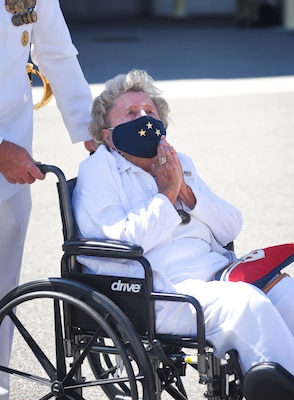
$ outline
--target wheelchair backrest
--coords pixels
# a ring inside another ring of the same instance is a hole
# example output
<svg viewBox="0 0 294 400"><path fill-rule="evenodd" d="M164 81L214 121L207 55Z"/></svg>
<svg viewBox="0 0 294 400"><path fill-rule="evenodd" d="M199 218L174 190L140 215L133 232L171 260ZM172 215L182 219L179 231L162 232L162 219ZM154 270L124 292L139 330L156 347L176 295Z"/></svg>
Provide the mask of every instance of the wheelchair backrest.
<svg viewBox="0 0 294 400"><path fill-rule="evenodd" d="M60 213L62 222L63 234L64 240L68 240L76 238L76 226L72 208L71 203L72 195L78 178L73 178L64 182L59 179L57 183L57 187L59 199Z"/></svg>

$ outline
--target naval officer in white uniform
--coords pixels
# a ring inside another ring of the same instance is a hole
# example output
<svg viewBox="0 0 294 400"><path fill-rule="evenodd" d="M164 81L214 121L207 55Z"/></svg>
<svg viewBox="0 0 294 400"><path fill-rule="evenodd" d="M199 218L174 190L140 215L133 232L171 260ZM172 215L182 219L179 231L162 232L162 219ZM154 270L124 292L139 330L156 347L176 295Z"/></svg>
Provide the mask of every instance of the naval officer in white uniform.
<svg viewBox="0 0 294 400"><path fill-rule="evenodd" d="M44 177L36 166L32 154L33 116L32 94L26 68L30 52L32 60L39 68L40 72L48 79L72 142L84 141L87 149L92 150L93 143L88 133L92 96L77 59L77 51L72 43L70 35L62 14L58 0L0 0L0 7L0 299L18 284L24 243L31 207L31 201L29 184ZM12 332L11 327L6 321L0 328L0 364L7 365L9 360ZM0 400L8 399L9 386L7 374L0 373Z"/></svg>

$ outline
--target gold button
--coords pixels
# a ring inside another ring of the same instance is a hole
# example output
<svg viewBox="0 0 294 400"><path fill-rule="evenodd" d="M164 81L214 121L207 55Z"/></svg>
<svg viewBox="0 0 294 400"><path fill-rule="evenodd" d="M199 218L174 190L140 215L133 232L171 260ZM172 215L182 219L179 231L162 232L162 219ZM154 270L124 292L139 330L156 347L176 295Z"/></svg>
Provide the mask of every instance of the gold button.
<svg viewBox="0 0 294 400"><path fill-rule="evenodd" d="M23 46L27 46L29 42L29 35L28 31L24 31L22 34L21 38L21 42Z"/></svg>

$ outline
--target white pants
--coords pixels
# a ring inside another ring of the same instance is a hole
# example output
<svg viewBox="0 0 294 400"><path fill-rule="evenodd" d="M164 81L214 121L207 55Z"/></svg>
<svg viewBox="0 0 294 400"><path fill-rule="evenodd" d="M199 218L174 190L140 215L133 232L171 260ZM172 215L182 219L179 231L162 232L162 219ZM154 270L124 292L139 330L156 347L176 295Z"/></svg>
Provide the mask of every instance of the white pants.
<svg viewBox="0 0 294 400"><path fill-rule="evenodd" d="M21 191L6 202L0 205L0 298L2 299L7 293L18 285L23 252L24 243L31 209L31 199L29 186L24 186ZM10 357L13 334L13 326L6 317L0 327L0 365L8 366ZM9 383L9 379L8 374L0 373L0 399L4 400L8 399Z"/></svg>
<svg viewBox="0 0 294 400"><path fill-rule="evenodd" d="M294 280L286 276L265 295L262 291L251 285L241 282L222 282L216 281L206 282L190 279L177 285L177 289L183 293L190 294L197 298L203 307L207 339L214 345L217 356L223 357L227 351L234 349L238 351L242 370L245 372L257 363L266 361L277 362L294 375ZM157 327L160 332L172 332L176 334L195 334L195 317L186 305L181 305L176 308L171 305L164 304L160 307L156 306L157 310Z"/></svg>

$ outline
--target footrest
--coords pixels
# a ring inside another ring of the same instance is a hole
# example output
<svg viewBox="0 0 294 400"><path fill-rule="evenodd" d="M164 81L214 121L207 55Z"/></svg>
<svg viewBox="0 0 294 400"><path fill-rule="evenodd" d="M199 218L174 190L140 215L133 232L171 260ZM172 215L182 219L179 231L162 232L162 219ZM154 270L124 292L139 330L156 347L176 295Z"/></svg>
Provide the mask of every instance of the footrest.
<svg viewBox="0 0 294 400"><path fill-rule="evenodd" d="M260 363L250 369L245 376L243 388L244 392L243 394L246 400L276 400L280 399L287 400L294 400L294 376L291 374L278 364L274 363Z"/></svg>

